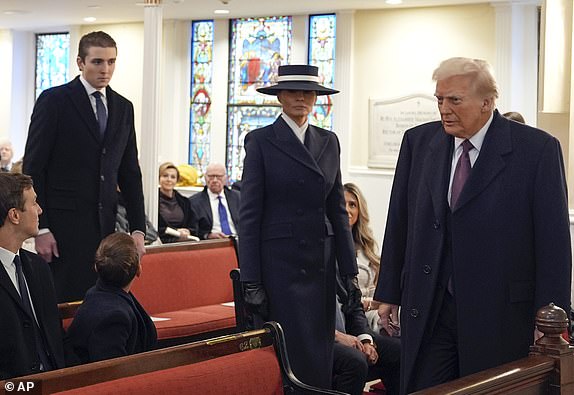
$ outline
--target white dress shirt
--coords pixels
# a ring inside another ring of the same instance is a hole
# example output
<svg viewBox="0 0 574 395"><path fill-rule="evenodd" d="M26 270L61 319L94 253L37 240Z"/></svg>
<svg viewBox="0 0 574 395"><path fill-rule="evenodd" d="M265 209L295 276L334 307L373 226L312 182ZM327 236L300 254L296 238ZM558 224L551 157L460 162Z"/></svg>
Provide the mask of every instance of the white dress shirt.
<svg viewBox="0 0 574 395"><path fill-rule="evenodd" d="M237 231L235 226L227 203L226 198L224 191L221 192L221 194L215 194L208 189L207 190L208 194L212 212L213 223L212 226L211 233L218 232L222 232L221 223L219 216L219 201L218 197L221 196L221 201L225 208L227 213L228 222L233 235L237 235Z"/></svg>
<svg viewBox="0 0 574 395"><path fill-rule="evenodd" d="M301 142L304 145L305 135L309 124L307 118L305 122L302 126L298 126L296 122L292 120L289 116L284 113L281 114L282 117L293 132L296 136Z"/></svg>

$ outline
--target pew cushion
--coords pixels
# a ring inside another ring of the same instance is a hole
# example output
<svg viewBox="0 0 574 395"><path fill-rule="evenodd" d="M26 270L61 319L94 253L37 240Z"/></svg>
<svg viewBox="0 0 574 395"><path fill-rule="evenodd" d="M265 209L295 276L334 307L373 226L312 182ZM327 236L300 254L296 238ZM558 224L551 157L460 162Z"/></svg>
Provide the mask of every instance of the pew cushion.
<svg viewBox="0 0 574 395"><path fill-rule="evenodd" d="M163 393L176 394L194 393L201 394L249 394L268 395L283 394L283 386L281 372L273 346L246 351L196 363L100 383L57 393L64 395L82 395L86 394L97 395L112 394L116 395L131 394L159 394Z"/></svg>
<svg viewBox="0 0 574 395"><path fill-rule="evenodd" d="M190 336L223 329L234 328L236 324L234 308L229 306L219 305L210 305L167 312L153 315L153 318L168 318L168 320L153 320L158 334L158 339L171 339Z"/></svg>

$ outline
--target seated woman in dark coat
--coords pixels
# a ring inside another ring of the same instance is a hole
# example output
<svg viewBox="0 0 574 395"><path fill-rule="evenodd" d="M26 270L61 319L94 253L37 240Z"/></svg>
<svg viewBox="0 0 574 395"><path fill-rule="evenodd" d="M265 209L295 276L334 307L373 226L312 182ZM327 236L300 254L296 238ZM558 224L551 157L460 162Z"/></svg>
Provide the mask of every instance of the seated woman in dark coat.
<svg viewBox="0 0 574 395"><path fill-rule="evenodd" d="M134 241L127 233L113 233L102 240L95 257L95 269L98 273L98 279L96 285L87 291L84 301L78 310L67 334L67 344L71 347L82 364L151 350L155 345L157 338L156 330L152 320L135 298L129 291L134 278L141 273L140 261Z"/></svg>
<svg viewBox="0 0 574 395"><path fill-rule="evenodd" d="M170 243L192 239L190 236L197 236L193 219L193 213L188 199L175 190L175 186L179 179L179 172L176 166L172 162L167 162L160 165L159 172L159 184L160 182L159 195L158 231L162 243Z"/></svg>

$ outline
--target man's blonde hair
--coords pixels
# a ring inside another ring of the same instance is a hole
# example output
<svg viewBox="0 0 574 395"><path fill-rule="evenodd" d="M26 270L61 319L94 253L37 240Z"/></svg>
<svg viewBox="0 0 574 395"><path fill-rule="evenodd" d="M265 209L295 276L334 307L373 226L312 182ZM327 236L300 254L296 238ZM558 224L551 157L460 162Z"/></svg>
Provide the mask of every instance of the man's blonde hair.
<svg viewBox="0 0 574 395"><path fill-rule="evenodd" d="M498 87L489 63L483 60L460 57L453 57L442 62L437 69L434 70L432 78L435 82L455 76L469 76L473 78L473 87L475 92L481 96L495 100L499 97Z"/></svg>

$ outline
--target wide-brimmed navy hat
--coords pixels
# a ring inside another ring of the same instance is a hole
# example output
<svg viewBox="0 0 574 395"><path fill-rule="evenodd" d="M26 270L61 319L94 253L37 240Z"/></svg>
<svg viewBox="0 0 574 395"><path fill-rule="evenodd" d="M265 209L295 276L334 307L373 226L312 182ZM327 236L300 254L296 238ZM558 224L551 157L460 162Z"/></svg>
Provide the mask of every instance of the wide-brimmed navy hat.
<svg viewBox="0 0 574 395"><path fill-rule="evenodd" d="M282 90L292 90L315 91L318 96L323 95L327 95L339 93L339 91L325 87L319 84L318 67L310 65L283 65L278 67L278 78L276 84L266 87L258 88L257 91L264 94L272 95L276 95Z"/></svg>

